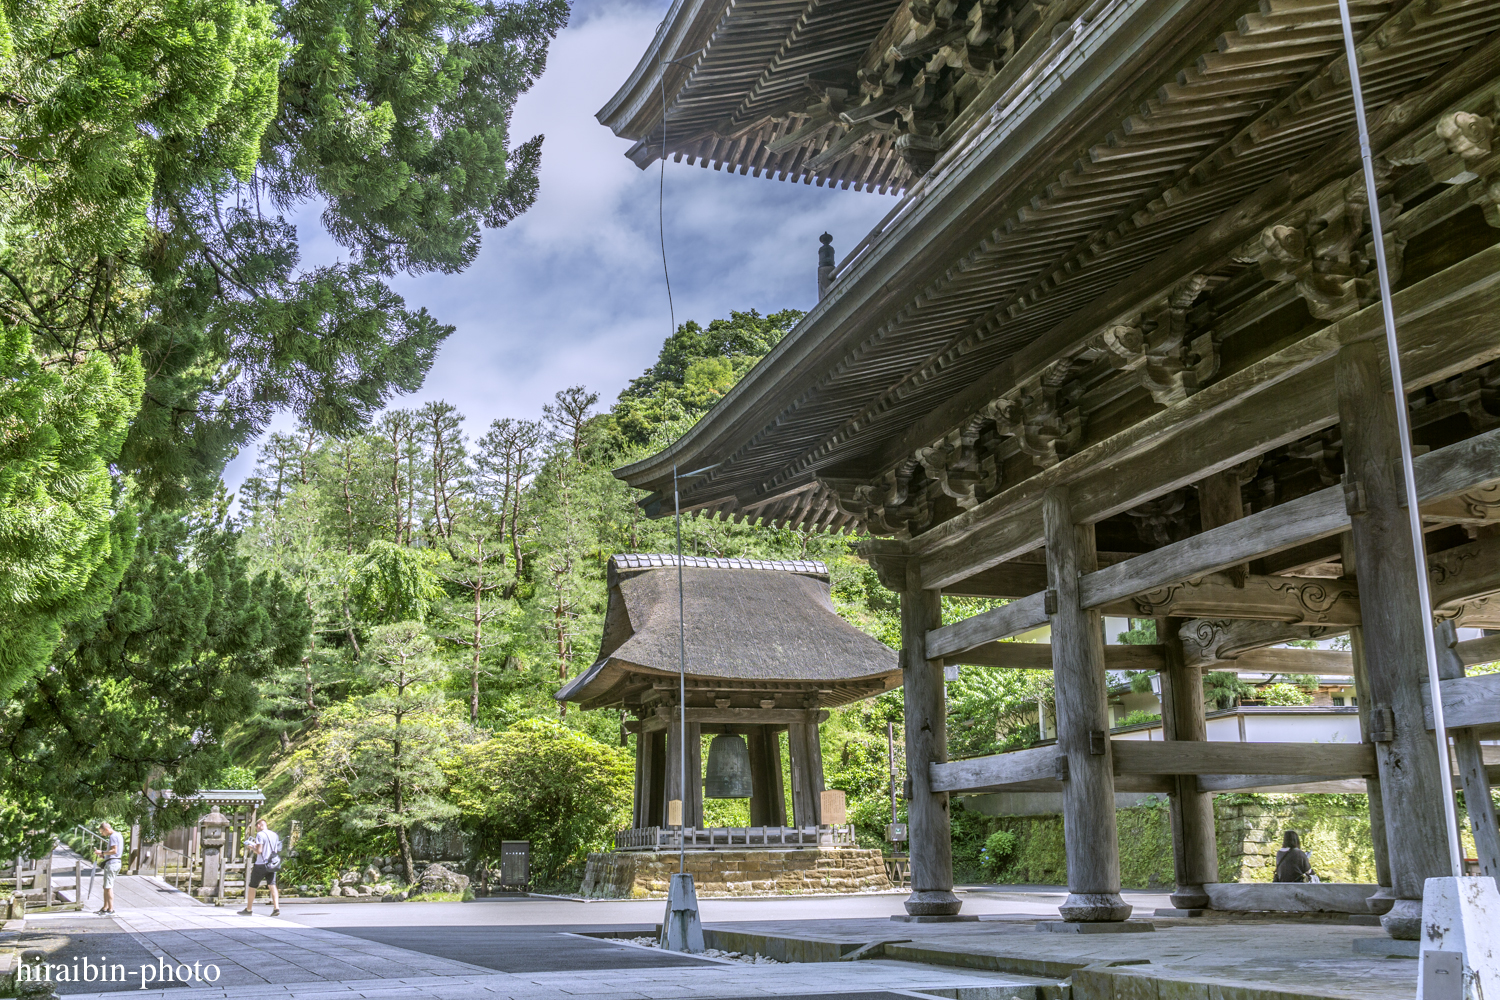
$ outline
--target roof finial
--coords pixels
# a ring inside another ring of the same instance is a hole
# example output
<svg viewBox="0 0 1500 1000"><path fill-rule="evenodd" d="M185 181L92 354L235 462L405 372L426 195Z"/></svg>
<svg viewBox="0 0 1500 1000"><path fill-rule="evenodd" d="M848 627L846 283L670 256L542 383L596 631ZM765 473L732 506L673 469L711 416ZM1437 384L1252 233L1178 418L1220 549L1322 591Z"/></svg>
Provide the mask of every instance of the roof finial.
<svg viewBox="0 0 1500 1000"><path fill-rule="evenodd" d="M818 254L818 291L820 300L833 282L835 267L835 253L831 244L833 239L830 233L826 232L819 237L821 245Z"/></svg>

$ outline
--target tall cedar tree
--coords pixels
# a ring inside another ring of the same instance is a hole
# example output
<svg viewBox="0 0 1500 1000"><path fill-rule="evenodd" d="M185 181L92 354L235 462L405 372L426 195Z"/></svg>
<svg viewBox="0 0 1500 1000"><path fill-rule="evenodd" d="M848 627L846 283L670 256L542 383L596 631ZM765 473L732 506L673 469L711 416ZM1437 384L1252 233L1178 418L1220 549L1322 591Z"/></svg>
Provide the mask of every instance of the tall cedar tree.
<svg viewBox="0 0 1500 1000"><path fill-rule="evenodd" d="M57 394L0 396L0 426L42 431L0 438L8 478L0 482L0 561L31 585L0 591L0 631L27 628L0 663L0 687L15 690L0 706L0 793L36 816L50 807L83 819L108 795L167 781L184 791L211 774L224 724L249 710L254 681L307 642L308 605L273 576L252 580L221 517L183 528L189 513L211 505L223 465L281 409L291 409L317 432L354 430L397 393L416 390L450 328L406 305L387 283L394 274L462 270L478 252L480 228L502 226L534 201L542 137L511 147L508 129L513 102L543 70L547 45L569 16L566 0L403 0L375 7L318 0L144 0L0 5L1 169L0 220L9 235L0 251L0 361L13 371L32 365L74 383L70 404L96 410L100 425L74 435L57 429L66 411ZM300 268L297 233L287 216L314 199L325 206L321 222L350 258L326 267ZM68 508L41 525L30 511L47 493ZM40 537L77 553L63 573ZM106 503L100 473L112 478Z"/></svg>

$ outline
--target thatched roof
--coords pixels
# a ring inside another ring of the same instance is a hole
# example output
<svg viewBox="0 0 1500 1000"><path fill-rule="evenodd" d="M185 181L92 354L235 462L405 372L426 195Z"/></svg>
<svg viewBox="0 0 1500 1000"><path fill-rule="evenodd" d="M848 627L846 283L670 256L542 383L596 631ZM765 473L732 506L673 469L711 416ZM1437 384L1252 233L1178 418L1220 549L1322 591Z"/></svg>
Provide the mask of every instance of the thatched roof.
<svg viewBox="0 0 1500 1000"><path fill-rule="evenodd" d="M774 696L779 707L826 707L848 703L894 687L901 682L897 653L844 621L833 609L827 567L816 561L784 562L686 557L682 567L689 704L711 705L727 697L734 707L754 707ZM678 569L675 555L627 554L610 558L608 601L601 651L594 665L559 691L555 697L591 708L608 705L639 706L643 695L679 673Z"/></svg>

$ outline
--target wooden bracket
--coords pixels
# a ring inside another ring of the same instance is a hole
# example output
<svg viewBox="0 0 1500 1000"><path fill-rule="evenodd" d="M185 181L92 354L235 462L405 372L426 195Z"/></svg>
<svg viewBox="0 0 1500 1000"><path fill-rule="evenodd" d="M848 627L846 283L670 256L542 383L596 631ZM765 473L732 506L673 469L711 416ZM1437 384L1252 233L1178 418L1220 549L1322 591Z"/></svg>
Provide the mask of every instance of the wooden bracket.
<svg viewBox="0 0 1500 1000"><path fill-rule="evenodd" d="M1044 593L1044 613L1049 616L1056 615L1059 610L1059 600L1057 590L1049 588Z"/></svg>
<svg viewBox="0 0 1500 1000"><path fill-rule="evenodd" d="M1394 717L1393 710L1388 706L1376 706L1370 714L1370 728L1369 737L1371 742L1378 743L1384 743L1393 741L1395 737L1394 728Z"/></svg>
<svg viewBox="0 0 1500 1000"><path fill-rule="evenodd" d="M910 801L913 797L912 781L910 777L903 779L903 784L902 799Z"/></svg>
<svg viewBox="0 0 1500 1000"><path fill-rule="evenodd" d="M1069 763L1066 754L1058 754L1054 761L1054 774L1057 781L1065 781L1069 780Z"/></svg>
<svg viewBox="0 0 1500 1000"><path fill-rule="evenodd" d="M1107 751L1108 735L1104 730L1092 730L1089 735L1089 751L1091 755L1100 756L1105 755Z"/></svg>
<svg viewBox="0 0 1500 1000"><path fill-rule="evenodd" d="M1347 472L1342 477L1342 482L1347 513L1351 516L1366 513L1368 509L1366 499L1364 486L1353 473Z"/></svg>

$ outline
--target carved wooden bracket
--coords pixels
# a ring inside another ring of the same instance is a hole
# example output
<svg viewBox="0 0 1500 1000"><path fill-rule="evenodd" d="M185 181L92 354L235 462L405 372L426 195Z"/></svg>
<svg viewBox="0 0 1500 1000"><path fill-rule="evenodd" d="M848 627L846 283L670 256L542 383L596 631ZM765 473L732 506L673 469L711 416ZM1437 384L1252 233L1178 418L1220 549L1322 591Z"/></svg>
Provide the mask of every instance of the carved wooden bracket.
<svg viewBox="0 0 1500 1000"><path fill-rule="evenodd" d="M993 419L1000 434L1014 437L1021 451L1031 457L1038 466L1045 468L1055 465L1074 450L1081 440L1084 424L1082 415L1076 404L1080 391L1078 384L1072 377L1073 362L1065 360L1055 363L1012 395L992 402L982 412L982 416Z"/></svg>
<svg viewBox="0 0 1500 1000"><path fill-rule="evenodd" d="M1304 625L1357 625L1360 621L1358 591L1354 582L1334 579L1273 576L1249 576L1240 588L1228 573L1214 573L1202 578L1170 585L1102 610L1111 613L1126 612L1130 617L1250 618Z"/></svg>
<svg viewBox="0 0 1500 1000"><path fill-rule="evenodd" d="M1240 260L1257 263L1268 280L1294 283L1313 316L1333 322L1377 301L1378 291L1373 259L1365 256L1367 198L1362 177L1356 176L1324 190L1310 208L1304 208L1285 222L1265 228L1257 241L1237 253ZM1388 232L1386 251L1392 282L1400 280L1405 243ZM1381 211L1391 211L1393 206L1385 205Z"/></svg>
<svg viewBox="0 0 1500 1000"><path fill-rule="evenodd" d="M1231 661L1252 650L1298 640L1321 639L1342 633L1345 629L1333 626L1306 625L1272 621L1241 619L1194 619L1184 623L1178 631L1187 664L1208 669L1218 669L1222 661Z"/></svg>
<svg viewBox="0 0 1500 1000"><path fill-rule="evenodd" d="M1220 360L1212 334L1206 331L1194 337L1189 330L1188 311L1207 283L1207 275L1193 275L1179 283L1173 291L1154 308L1143 313L1130 323L1112 325L1090 342L1090 347L1104 354L1117 369L1133 372L1140 383L1160 405L1170 405L1180 402L1203 387L1218 371Z"/></svg>
<svg viewBox="0 0 1500 1000"><path fill-rule="evenodd" d="M1387 155L1391 162L1403 165L1424 165L1435 181L1452 185L1468 185L1471 202L1483 208L1486 220L1491 226L1500 227L1500 154L1494 143L1495 119L1479 112L1457 111L1443 116L1436 125L1432 134L1399 144Z"/></svg>

